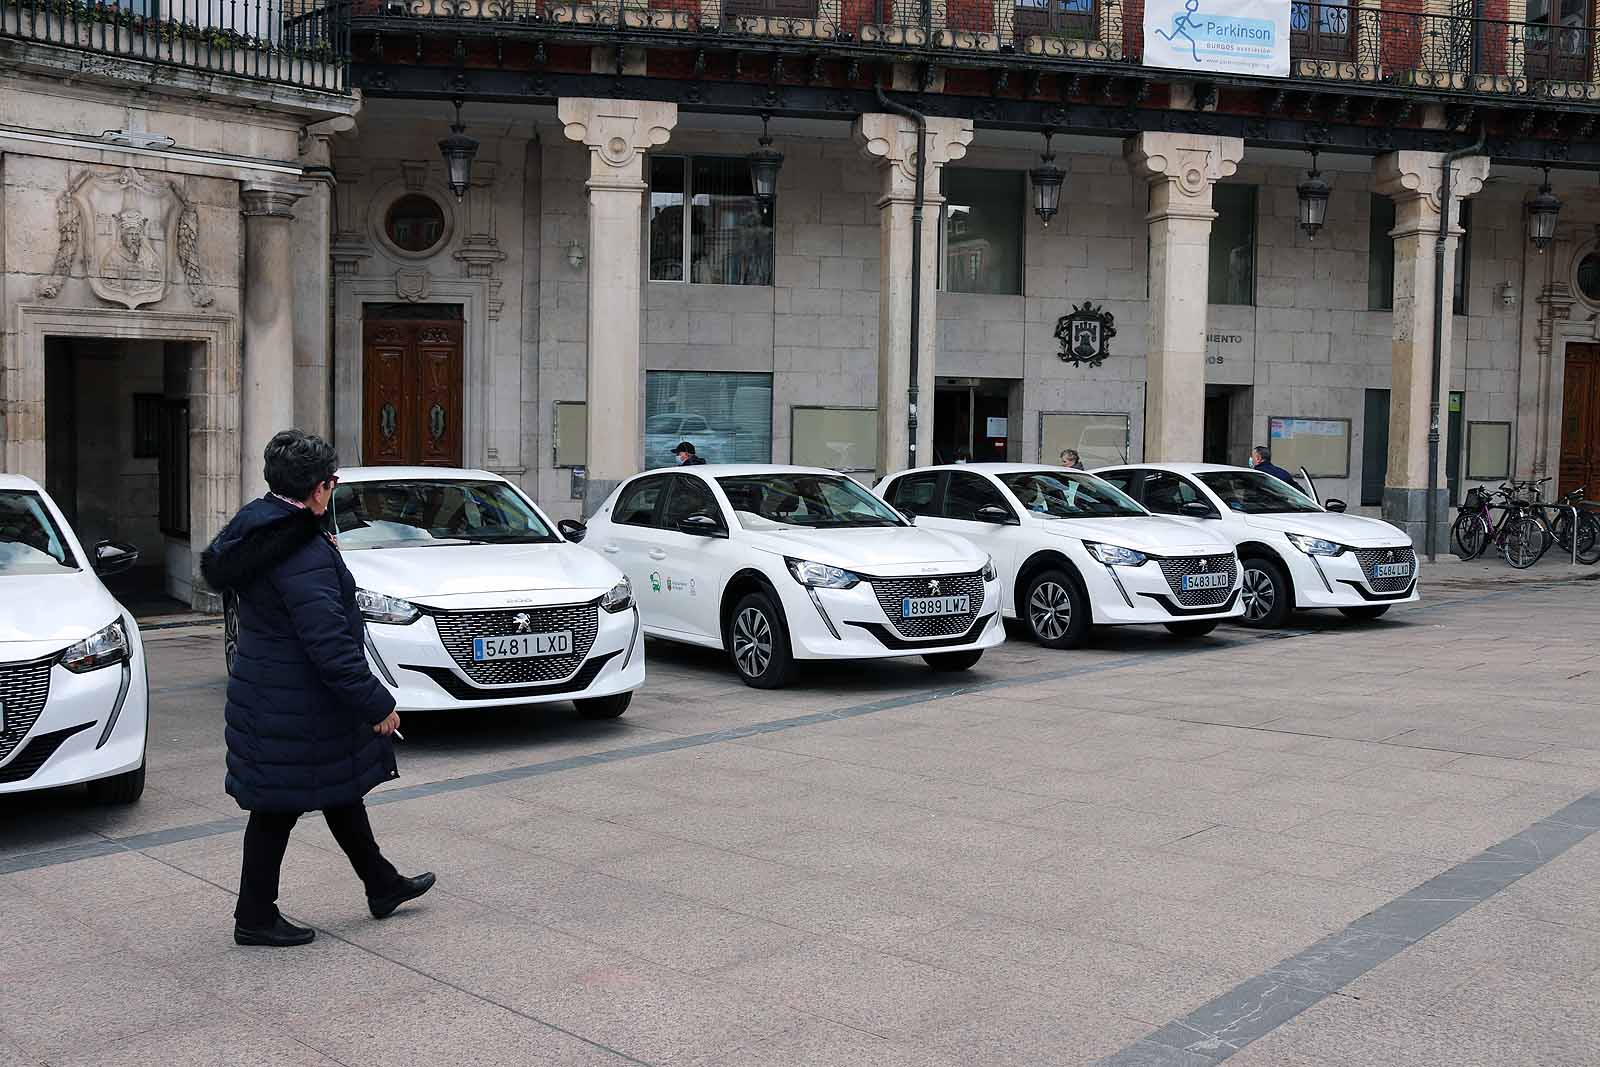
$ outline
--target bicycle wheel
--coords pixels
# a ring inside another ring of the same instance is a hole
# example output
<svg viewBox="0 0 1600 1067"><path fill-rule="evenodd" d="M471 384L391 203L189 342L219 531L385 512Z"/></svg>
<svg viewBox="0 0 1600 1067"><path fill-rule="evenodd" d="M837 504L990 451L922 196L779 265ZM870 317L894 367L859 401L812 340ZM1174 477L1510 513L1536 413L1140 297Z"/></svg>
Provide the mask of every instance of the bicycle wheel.
<svg viewBox="0 0 1600 1067"><path fill-rule="evenodd" d="M1548 547L1547 534L1543 524L1528 514L1512 518L1507 524L1502 543L1503 558L1514 568L1525 569L1537 563Z"/></svg>
<svg viewBox="0 0 1600 1067"><path fill-rule="evenodd" d="M1473 560L1483 553L1489 541L1489 529L1481 514L1469 512L1460 513L1452 529L1452 538L1457 556L1464 560Z"/></svg>
<svg viewBox="0 0 1600 1067"><path fill-rule="evenodd" d="M1577 558L1579 562L1588 565L1593 565L1600 561L1600 517L1591 512L1585 511L1580 513L1578 525L1578 535Z"/></svg>
<svg viewBox="0 0 1600 1067"><path fill-rule="evenodd" d="M1550 526L1556 545L1566 552L1571 552L1572 546L1571 538L1574 523L1572 512L1560 509Z"/></svg>

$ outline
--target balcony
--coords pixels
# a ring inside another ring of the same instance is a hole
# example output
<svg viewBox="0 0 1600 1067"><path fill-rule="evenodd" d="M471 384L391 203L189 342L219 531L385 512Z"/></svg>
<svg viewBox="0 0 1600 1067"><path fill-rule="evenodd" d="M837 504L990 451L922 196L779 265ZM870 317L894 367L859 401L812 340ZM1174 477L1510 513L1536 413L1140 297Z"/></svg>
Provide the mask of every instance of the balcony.
<svg viewBox="0 0 1600 1067"><path fill-rule="evenodd" d="M350 9L346 0L331 3L295 0L0 0L0 55L21 56L11 43L68 49L94 58L78 63L77 70L109 76L137 76L137 64L152 64L167 71L166 80L177 81L181 72L348 94Z"/></svg>

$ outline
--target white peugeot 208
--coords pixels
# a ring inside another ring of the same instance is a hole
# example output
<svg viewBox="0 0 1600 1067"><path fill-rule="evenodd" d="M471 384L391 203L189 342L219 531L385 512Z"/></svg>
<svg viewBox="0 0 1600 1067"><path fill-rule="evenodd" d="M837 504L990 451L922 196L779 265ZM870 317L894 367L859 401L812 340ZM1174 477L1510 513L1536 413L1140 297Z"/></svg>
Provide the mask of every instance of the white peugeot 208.
<svg viewBox="0 0 1600 1067"><path fill-rule="evenodd" d="M146 662L140 634L132 615L109 594L99 578L131 568L139 556L133 547L104 541L86 552L55 504L37 484L21 476L0 474L0 794L86 783L92 799L104 803L130 803L140 798L144 788L148 709Z"/></svg>
<svg viewBox="0 0 1600 1067"><path fill-rule="evenodd" d="M899 510L916 514L920 526L957 533L989 552L1000 572L1004 613L1023 622L1034 640L1052 649L1074 647L1097 625L1160 624L1178 636L1197 637L1209 633L1221 620L1241 615L1240 568L1231 543L1205 529L1191 529L1169 519L1152 515L1113 485L1082 471L1026 464L982 463L912 469L886 478L876 491Z"/></svg>
<svg viewBox="0 0 1600 1067"><path fill-rule="evenodd" d="M531 705L571 700L588 719L621 716L645 678L643 638L630 584L617 568L567 541L534 503L503 478L485 471L434 468L370 467L341 470L329 512L342 555L358 586L357 602L366 622L367 653L375 674L391 689L401 710L447 710L466 707ZM230 663L237 622L229 604L227 624Z"/></svg>
<svg viewBox="0 0 1600 1067"><path fill-rule="evenodd" d="M621 484L588 523L583 544L617 563L633 582L648 635L728 651L743 681L757 688L776 688L791 679L796 660L881 658L920 655L934 670L963 671L1004 638L996 573L986 553L956 535L919 528L850 478L827 470L786 466L701 465L639 475Z"/></svg>

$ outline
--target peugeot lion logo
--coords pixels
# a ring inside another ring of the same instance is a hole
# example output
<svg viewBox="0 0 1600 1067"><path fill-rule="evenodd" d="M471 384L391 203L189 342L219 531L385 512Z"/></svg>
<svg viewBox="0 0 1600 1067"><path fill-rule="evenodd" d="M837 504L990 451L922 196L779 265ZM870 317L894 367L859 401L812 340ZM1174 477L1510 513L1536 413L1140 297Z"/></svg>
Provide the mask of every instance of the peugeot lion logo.
<svg viewBox="0 0 1600 1067"><path fill-rule="evenodd" d="M1199 562L1199 569L1206 572L1209 568L1209 560L1205 558L1201 558Z"/></svg>
<svg viewBox="0 0 1600 1067"><path fill-rule="evenodd" d="M940 583L938 579L930 579L928 585L930 595L938 595L940 591Z"/></svg>
<svg viewBox="0 0 1600 1067"><path fill-rule="evenodd" d="M1394 558L1394 553L1392 549L1386 551L1385 556L1385 561L1392 561Z"/></svg>
<svg viewBox="0 0 1600 1067"><path fill-rule="evenodd" d="M513 623L518 634L526 634L531 632L532 623L531 616L526 612L520 612L513 617Z"/></svg>

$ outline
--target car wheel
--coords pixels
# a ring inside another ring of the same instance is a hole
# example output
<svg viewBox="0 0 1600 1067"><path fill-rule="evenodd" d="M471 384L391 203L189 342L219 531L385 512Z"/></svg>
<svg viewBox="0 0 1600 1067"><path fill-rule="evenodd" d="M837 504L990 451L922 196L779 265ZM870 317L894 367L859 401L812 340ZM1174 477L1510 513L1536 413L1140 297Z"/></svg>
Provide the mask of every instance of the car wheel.
<svg viewBox="0 0 1600 1067"><path fill-rule="evenodd" d="M979 662L983 655L983 649L925 655L922 658L927 665L936 672L959 672L968 670Z"/></svg>
<svg viewBox="0 0 1600 1067"><path fill-rule="evenodd" d="M631 704L632 692L626 692L609 696L574 701L577 712L585 719L596 720L613 719L621 716Z"/></svg>
<svg viewBox="0 0 1600 1067"><path fill-rule="evenodd" d="M1206 636L1215 630L1219 624L1217 620L1176 622L1164 624L1166 629L1174 635L1183 638L1196 638Z"/></svg>
<svg viewBox="0 0 1600 1067"><path fill-rule="evenodd" d="M736 669L746 684L758 689L776 689L787 685L794 667L785 625L781 613L771 597L766 592L753 592L742 597L736 604L728 621L729 649Z"/></svg>
<svg viewBox="0 0 1600 1067"><path fill-rule="evenodd" d="M228 674L232 674L237 654L239 622L238 617L237 597L232 591L223 593L224 635L224 647L225 663Z"/></svg>
<svg viewBox="0 0 1600 1067"><path fill-rule="evenodd" d="M1064 571L1051 569L1033 576L1028 583L1023 598L1023 618L1034 641L1046 647L1061 649L1075 647L1083 642L1091 628L1087 600L1078 583Z"/></svg>
<svg viewBox="0 0 1600 1067"><path fill-rule="evenodd" d="M1374 620L1384 615L1389 609L1391 605L1360 606L1340 608L1340 612L1348 618L1355 620L1367 621Z"/></svg>
<svg viewBox="0 0 1600 1067"><path fill-rule="evenodd" d="M134 770L88 783L89 797L94 803L104 805L124 805L131 804L139 800L144 790L146 774L144 764Z"/></svg>
<svg viewBox="0 0 1600 1067"><path fill-rule="evenodd" d="M1244 602L1245 612L1240 621L1249 626L1263 628L1276 628L1284 623L1293 607L1293 592L1288 578L1281 565L1274 561L1261 557L1250 557L1243 561L1242 595Z"/></svg>

